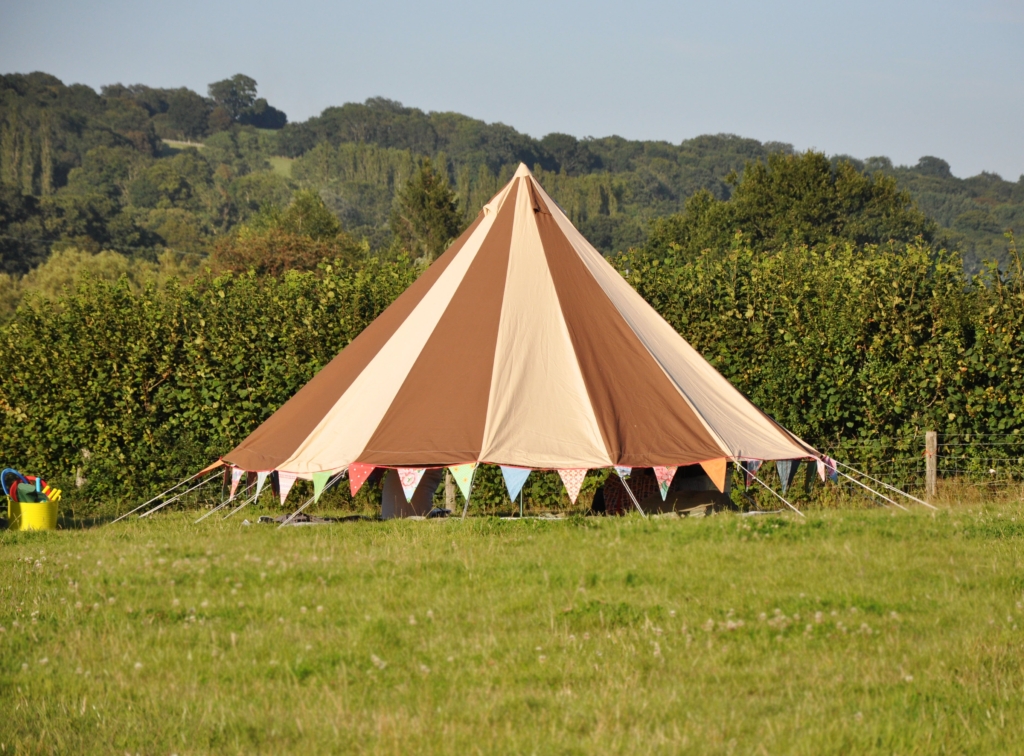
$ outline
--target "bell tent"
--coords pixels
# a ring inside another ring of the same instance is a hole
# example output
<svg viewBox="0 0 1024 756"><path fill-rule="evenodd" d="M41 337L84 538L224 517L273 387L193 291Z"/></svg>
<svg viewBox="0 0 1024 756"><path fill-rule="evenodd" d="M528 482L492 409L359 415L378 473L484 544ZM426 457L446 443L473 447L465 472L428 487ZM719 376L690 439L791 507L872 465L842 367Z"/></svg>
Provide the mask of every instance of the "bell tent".
<svg viewBox="0 0 1024 756"><path fill-rule="evenodd" d="M821 455L755 407L648 305L575 227L523 164L510 181L482 210L470 227L384 312L295 395L222 460L240 471L278 472L283 481L348 471L354 484L375 467L419 469L486 463L524 470L543 469L578 475L592 468L667 468L700 463L721 490L728 461L805 459Z"/></svg>

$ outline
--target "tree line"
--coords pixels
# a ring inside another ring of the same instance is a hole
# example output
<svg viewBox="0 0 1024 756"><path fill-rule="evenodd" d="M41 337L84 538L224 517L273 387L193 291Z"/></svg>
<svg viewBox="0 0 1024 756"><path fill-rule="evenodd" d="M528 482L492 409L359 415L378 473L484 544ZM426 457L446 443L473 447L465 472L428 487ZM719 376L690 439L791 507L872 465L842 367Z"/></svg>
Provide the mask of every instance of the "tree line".
<svg viewBox="0 0 1024 756"><path fill-rule="evenodd" d="M210 84L205 96L189 90L115 84L96 92L84 85L66 85L45 73L0 76L0 272L19 277L41 264L54 249L108 250L153 261L166 251L205 258L222 237L231 234L264 206L286 207L297 190L316 191L350 234L365 238L372 252L391 250L394 240L390 221L397 194L421 159L428 158L456 193L463 218L471 218L521 161L536 170L582 232L607 254L645 246L657 221L684 213L687 201L699 194L723 201L730 198L747 166L765 165L771 156L794 155L792 145L712 134L678 142L628 140L618 137L578 139L558 132L536 139L501 123L488 123L457 113L428 113L381 97L331 108L305 122L293 123L258 95L257 82L242 74ZM1005 232L1024 222L1024 185L987 172L968 179L955 178L942 159L924 156L916 166L895 166L883 156L859 160L839 155L828 159L834 168L892 180L936 226L931 235L939 245L960 251L968 272L978 272L987 258L1009 264ZM174 140L190 140L197 145L195 152Z"/></svg>

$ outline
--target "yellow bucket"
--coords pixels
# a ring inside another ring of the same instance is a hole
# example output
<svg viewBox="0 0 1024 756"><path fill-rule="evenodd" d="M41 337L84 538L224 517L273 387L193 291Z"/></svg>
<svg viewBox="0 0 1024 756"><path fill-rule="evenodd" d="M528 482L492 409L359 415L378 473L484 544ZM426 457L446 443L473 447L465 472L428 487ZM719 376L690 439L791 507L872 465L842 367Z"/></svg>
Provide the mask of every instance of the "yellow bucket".
<svg viewBox="0 0 1024 756"><path fill-rule="evenodd" d="M15 502L8 497L8 529L25 531L34 530L52 530L56 529L58 511L56 502L48 501L35 503L29 502Z"/></svg>

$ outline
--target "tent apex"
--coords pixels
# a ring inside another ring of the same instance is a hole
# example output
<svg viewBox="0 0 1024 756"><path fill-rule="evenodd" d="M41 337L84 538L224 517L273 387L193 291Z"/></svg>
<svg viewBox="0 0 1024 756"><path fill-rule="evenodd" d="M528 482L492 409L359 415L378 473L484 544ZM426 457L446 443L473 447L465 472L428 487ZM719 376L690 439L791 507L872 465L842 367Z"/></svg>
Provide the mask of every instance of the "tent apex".
<svg viewBox="0 0 1024 756"><path fill-rule="evenodd" d="M520 163L515 173L513 178L517 178L529 176L532 177L533 175L529 168L527 167L525 163L521 162Z"/></svg>

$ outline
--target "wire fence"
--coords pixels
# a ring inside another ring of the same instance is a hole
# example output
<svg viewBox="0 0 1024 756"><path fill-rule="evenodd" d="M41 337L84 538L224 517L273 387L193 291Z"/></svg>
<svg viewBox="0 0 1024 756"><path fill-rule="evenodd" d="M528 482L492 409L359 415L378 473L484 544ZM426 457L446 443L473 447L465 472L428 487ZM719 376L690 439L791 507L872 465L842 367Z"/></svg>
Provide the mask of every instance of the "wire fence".
<svg viewBox="0 0 1024 756"><path fill-rule="evenodd" d="M940 484L955 481L961 484L994 489L1006 488L1024 483L1024 433L983 434L967 433L937 433L936 438L935 461L936 481ZM905 490L925 490L927 484L928 458L926 434L922 433L912 437L847 440L820 444L817 448L844 463Z"/></svg>

